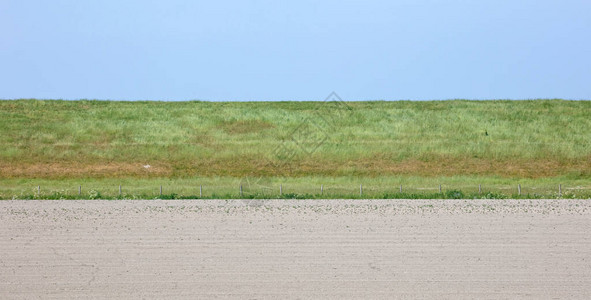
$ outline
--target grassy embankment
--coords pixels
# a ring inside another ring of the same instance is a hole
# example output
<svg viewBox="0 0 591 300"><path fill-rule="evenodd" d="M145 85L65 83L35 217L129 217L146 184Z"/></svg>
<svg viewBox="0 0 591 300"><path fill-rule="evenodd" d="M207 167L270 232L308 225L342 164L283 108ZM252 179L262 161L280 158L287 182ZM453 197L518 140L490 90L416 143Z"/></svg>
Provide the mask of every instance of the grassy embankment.
<svg viewBox="0 0 591 300"><path fill-rule="evenodd" d="M281 183L285 197L320 197L320 184L324 185L324 197L359 197L359 184L364 184L364 197L454 197L448 190L460 190L468 197L478 196L478 185L482 183L483 197L490 191L496 196L517 194L517 183L523 186L522 194L537 197L554 197L562 183L565 196L588 197L591 193L591 102L554 100L506 101L348 102L349 109L334 108L330 105L316 102L249 102L245 103L177 102L128 102L11 100L0 102L0 198L77 198L79 184L83 186L82 197L117 197L119 184L123 185L123 197L134 198L158 196L160 184L166 197L199 196L199 185L203 185L203 197L238 197L238 187L242 182L245 197L277 197ZM443 195L438 194L438 184L443 184ZM42 187L41 195L37 195L37 184ZM403 193L399 193L399 185L403 185Z"/></svg>

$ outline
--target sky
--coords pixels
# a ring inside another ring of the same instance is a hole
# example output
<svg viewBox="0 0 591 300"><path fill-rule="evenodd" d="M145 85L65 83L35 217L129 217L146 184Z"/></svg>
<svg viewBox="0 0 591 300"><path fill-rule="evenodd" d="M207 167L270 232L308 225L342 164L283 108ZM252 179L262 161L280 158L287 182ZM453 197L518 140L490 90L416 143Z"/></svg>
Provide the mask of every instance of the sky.
<svg viewBox="0 0 591 300"><path fill-rule="evenodd" d="M31 98L54 99L255 101L298 100L322 100L334 90L343 100L384 100L507 99L556 98L571 99L591 99L591 1L525 0L474 0L324 1L192 1L170 0L64 1L0 0L0 99Z"/></svg>

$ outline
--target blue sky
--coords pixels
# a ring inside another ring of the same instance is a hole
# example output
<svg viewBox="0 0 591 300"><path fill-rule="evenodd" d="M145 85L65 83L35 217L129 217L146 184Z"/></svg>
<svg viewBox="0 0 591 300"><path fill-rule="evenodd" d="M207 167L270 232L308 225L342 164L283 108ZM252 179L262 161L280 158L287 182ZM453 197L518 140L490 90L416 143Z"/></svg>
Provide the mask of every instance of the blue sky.
<svg viewBox="0 0 591 300"><path fill-rule="evenodd" d="M0 6L0 99L35 98L139 100L322 100L333 90L346 100L418 100L464 98L473 99L509 98L513 99L544 98L591 99L591 1L508 1L504 0L458 1L410 0L404 1L52 1L2 0Z"/></svg>

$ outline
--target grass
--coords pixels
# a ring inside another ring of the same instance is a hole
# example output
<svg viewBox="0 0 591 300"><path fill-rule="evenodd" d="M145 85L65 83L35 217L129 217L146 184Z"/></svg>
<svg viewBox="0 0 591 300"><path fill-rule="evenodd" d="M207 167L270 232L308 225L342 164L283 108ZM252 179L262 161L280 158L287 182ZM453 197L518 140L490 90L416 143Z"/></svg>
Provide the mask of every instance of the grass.
<svg viewBox="0 0 591 300"><path fill-rule="evenodd" d="M30 190L39 185L52 187L53 192L77 196L77 185L92 187L106 197L118 197L119 182L129 188L128 195L142 197L153 195L161 184L174 186L177 197L195 196L195 184L216 187L217 196L233 198L242 179L263 177L266 185L285 184L285 194L314 196L321 183L332 187L334 193L324 195L355 197L360 183L366 185L366 196L395 195L399 185L408 186L408 196L437 193L439 184L461 191L467 198L480 183L494 193L512 194L517 183L537 189L526 193L553 196L559 183L585 192L591 178L591 102L556 100L500 101L472 101L462 100L417 102L401 101L346 102L346 109L333 103L304 102L126 102L109 101L3 100L0 105L0 198L35 196ZM248 191L257 197L266 197L262 191ZM420 186L436 190L419 190Z"/></svg>
<svg viewBox="0 0 591 300"><path fill-rule="evenodd" d="M292 198L296 199L307 198L404 198L408 199L431 198L493 198L498 199L510 197L517 198L591 198L591 183L586 179L571 179L564 177L537 178L533 179L473 176L432 177L410 176L402 175L393 177L267 177L260 178L252 177L239 178L233 177L152 178L88 178L44 179L14 178L0 180L0 199L172 199L249 198L253 199ZM558 195L558 184L562 184L562 195ZM522 195L518 195L518 183L522 188ZM360 196L360 184L364 193ZM438 192L441 183L443 192ZM123 187L119 196L119 185ZM243 192L241 197L240 192L241 184ZM161 185L163 194L159 195ZM80 196L78 187L82 187ZM36 190L39 185L40 193Z"/></svg>
<svg viewBox="0 0 591 300"><path fill-rule="evenodd" d="M397 177L362 178L344 177L250 178L218 177L189 178L107 179L7 179L0 181L0 199L203 199L218 198L235 199L239 198L250 199L282 199L349 198L353 199L368 198L399 198L412 199L429 198L469 199L478 198L499 199L511 197L516 198L591 198L591 184L585 180L569 180L564 178L530 179L515 179L463 176L430 178L402 176ZM562 194L558 195L558 186L553 183L556 181L562 182ZM518 195L517 183L522 186L522 194ZM119 194L119 185L122 185L122 195ZM78 193L80 185L82 187L80 196ZM363 188L360 195L360 181ZM439 193L439 184L443 186ZM242 195L239 193L242 184ZM160 195L160 185L163 191Z"/></svg>

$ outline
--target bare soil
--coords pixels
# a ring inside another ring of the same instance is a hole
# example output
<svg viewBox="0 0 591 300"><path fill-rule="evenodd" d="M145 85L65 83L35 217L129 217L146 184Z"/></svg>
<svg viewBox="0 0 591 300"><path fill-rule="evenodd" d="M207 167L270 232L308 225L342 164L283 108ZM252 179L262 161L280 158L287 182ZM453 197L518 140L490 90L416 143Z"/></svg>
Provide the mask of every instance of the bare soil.
<svg viewBox="0 0 591 300"><path fill-rule="evenodd" d="M591 299L591 200L273 200L23 201L16 201L0 201L0 298L240 298L385 298L472 298Z"/></svg>

